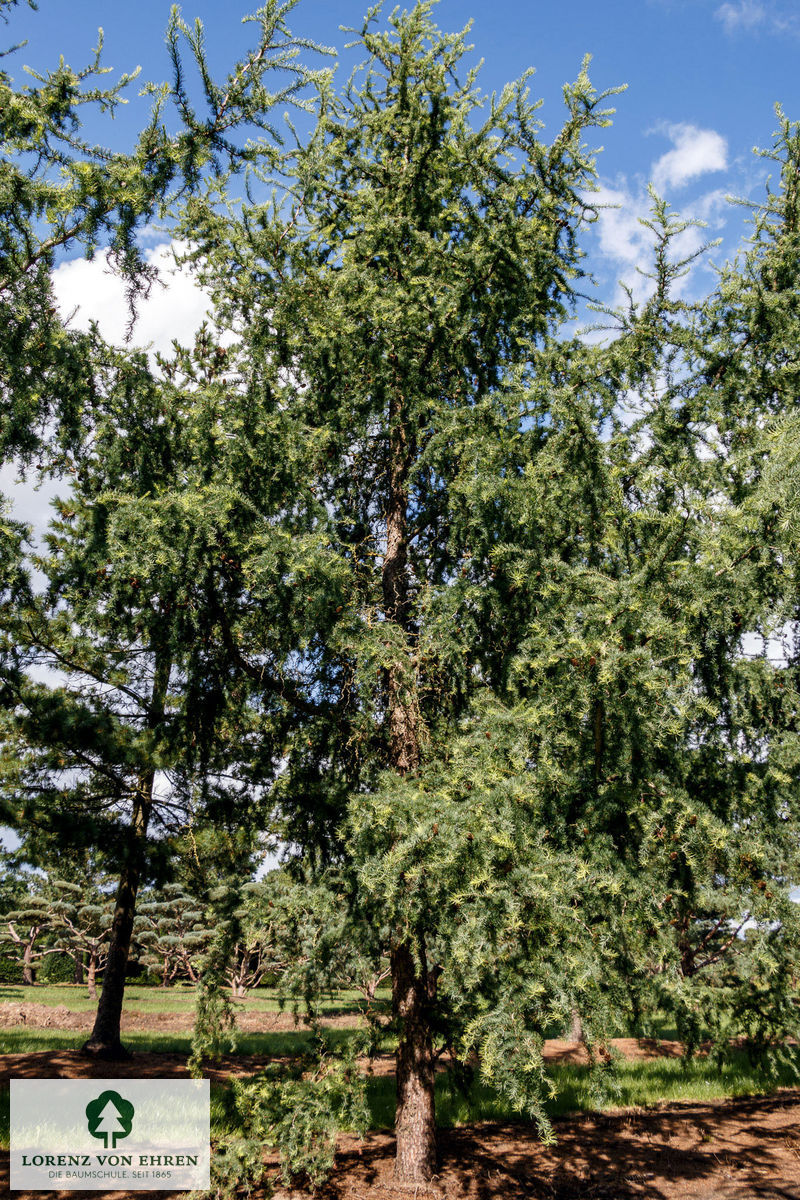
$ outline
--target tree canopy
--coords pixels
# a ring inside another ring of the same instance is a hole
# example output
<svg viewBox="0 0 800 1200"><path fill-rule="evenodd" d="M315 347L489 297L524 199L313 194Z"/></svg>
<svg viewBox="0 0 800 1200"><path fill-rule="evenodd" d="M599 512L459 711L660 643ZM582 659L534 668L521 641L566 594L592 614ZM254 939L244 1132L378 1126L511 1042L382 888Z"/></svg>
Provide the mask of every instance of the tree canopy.
<svg viewBox="0 0 800 1200"><path fill-rule="evenodd" d="M677 250L688 225L653 192L648 295L613 312L605 339L578 337L568 322L586 286L582 240L594 216L592 131L609 125L611 111L583 68L564 94L566 121L546 142L525 78L486 98L465 63L467 33L442 34L426 0L382 23L373 9L357 36L366 61L342 90L321 76L311 132L261 160L274 195L230 205L215 156L238 157L227 136L228 93L209 84L210 125L192 116L178 67L173 91L186 132L166 143L163 180L186 182L175 231L215 310L193 344L157 361L84 337L71 415L44 401L55 431L49 451L73 478L40 560L48 590L35 596L19 566L21 530L8 525L6 726L4 791L11 819L55 836L53 813L75 813L75 837L122 846L116 944L123 973L139 882L184 841L225 829L227 841L205 890L221 917L205 958L207 979L223 980L249 912L237 888L236 837L278 828L306 884L280 892L275 929L296 930L309 988L332 968L370 981L390 972L397 1053L397 1178L424 1183L436 1172L434 1064L446 1052L465 1070L473 1065L547 1136L544 1030L578 1012L593 1054L623 1012L640 1029L658 1006L672 1009L689 1050L709 1028L721 1054L733 1031L766 1050L797 1031L797 771L795 466L799 129L782 116L773 150L781 183L754 212L753 239L702 303L681 298L679 282L694 261ZM127 215L109 202L101 217L136 280L135 225L157 200L146 188ZM262 46L286 54L285 5L260 10ZM261 120L267 99L257 54L237 120ZM779 662L748 648L790 622L795 645ZM18 405L49 366L35 362L3 395ZM63 688L33 679L28 669L45 658L68 676ZM114 1020L96 1038L118 1053L119 985ZM92 241L92 221L68 235Z"/></svg>

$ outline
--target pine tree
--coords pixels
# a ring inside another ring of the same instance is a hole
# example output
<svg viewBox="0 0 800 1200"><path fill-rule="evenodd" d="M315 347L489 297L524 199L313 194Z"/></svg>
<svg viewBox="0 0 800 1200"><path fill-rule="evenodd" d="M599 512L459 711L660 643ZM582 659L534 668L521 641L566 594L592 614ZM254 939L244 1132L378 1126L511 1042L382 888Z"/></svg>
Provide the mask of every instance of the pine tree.
<svg viewBox="0 0 800 1200"><path fill-rule="evenodd" d="M198 983L198 960L210 936L205 915L196 899L187 894L180 884L166 884L162 890L146 894L138 905L133 937L143 950L139 960L161 979L161 986L165 988L179 978Z"/></svg>
<svg viewBox="0 0 800 1200"><path fill-rule="evenodd" d="M13 890L17 893L5 901L0 928L0 953L5 958L10 958L21 966L22 985L29 986L35 985L37 968L45 956L57 952L45 939L50 927L50 913L52 898L42 877L28 877L21 886Z"/></svg>
<svg viewBox="0 0 800 1200"><path fill-rule="evenodd" d="M51 898L48 910L48 930L54 938L54 948L70 957L77 966L85 967L88 997L97 1000L97 977L106 964L115 906L113 894L104 893L86 881L79 884L57 878L51 878Z"/></svg>
<svg viewBox="0 0 800 1200"><path fill-rule="evenodd" d="M296 59L300 48L285 28L291 4L270 1L254 15L259 43L220 86L208 72L200 24L192 32L174 12L167 35L174 68L173 86L157 92L152 119L133 155L116 155L87 145L79 136L79 105L90 101L112 110L126 81L107 92L81 85L98 67L76 74L63 65L37 89L14 91L6 75L0 80L10 116L4 126L8 188L3 295L8 304L3 346L4 450L27 456L38 450L48 470L71 477L72 491L62 499L42 569L50 577L47 596L32 596L20 563L21 529L6 524L3 545L14 553L4 574L4 750L4 808L10 825L28 824L39 840L65 834L82 845L114 847L120 872L116 912L95 1031L86 1048L107 1055L121 1054L119 1023L136 894L146 868L152 820L168 812L173 826L192 809L192 739L170 708L190 705L202 688L204 645L192 616L209 566L222 554L208 506L199 518L212 543L195 546L178 507L159 508L156 493L176 481L166 473L179 464L199 489L212 461L196 465L197 444L169 447L169 436L180 431L177 415L165 422L164 395L143 357L105 348L94 335L75 338L60 326L50 300L48 271L59 247L79 242L91 253L105 235L134 293L149 281L134 235L140 223L201 182L274 157L275 136L269 115L276 101L305 102L300 94L312 78ZM198 116L187 94L180 39L187 39L199 70L209 115ZM63 671L68 683L60 688L30 681L32 663ZM170 569L183 542L187 571L205 554L203 571L188 582ZM155 796L159 773L172 768L181 799ZM179 111L180 132L167 137L162 109L170 97ZM244 123L263 131L264 139L238 143L236 130ZM265 83L272 71L288 72L290 82L273 94ZM24 433L47 419L53 423L48 443ZM16 160L32 151L39 157L32 176ZM138 548L133 540L147 525L147 510L159 516ZM39 219L50 215L54 227L42 238ZM219 806L229 804L225 785L215 789ZM29 335L45 355L26 354Z"/></svg>

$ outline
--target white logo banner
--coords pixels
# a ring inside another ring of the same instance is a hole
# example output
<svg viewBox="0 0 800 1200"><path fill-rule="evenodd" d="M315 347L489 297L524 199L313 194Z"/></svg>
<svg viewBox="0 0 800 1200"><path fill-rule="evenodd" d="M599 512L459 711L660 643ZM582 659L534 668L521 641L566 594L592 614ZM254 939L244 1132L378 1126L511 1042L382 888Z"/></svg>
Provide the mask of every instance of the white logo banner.
<svg viewBox="0 0 800 1200"><path fill-rule="evenodd" d="M29 1080L11 1079L10 1100L10 1190L64 1191L69 1190L125 1191L148 1190L199 1190L209 1188L210 1154L210 1085L208 1080L141 1079L83 1079Z"/></svg>

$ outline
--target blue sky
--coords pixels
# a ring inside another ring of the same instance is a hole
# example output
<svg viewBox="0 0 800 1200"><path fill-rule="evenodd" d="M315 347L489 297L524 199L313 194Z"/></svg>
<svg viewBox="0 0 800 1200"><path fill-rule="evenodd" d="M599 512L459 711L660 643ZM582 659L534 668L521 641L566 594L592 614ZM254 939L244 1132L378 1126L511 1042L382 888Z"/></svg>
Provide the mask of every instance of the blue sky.
<svg viewBox="0 0 800 1200"><path fill-rule="evenodd" d="M638 284L636 268L646 258L646 239L637 221L647 210L646 183L653 178L675 209L708 222L707 238L722 236L723 244L683 287L699 296L714 284L710 264L733 252L742 237L744 212L726 205L726 193L760 199L768 166L751 155L753 144L768 146L775 124L773 105L779 100L790 117L800 118L800 8L795 0L587 0L557 3L552 0L496 0L478 5L472 0L440 0L434 16L443 29L459 29L474 17L470 39L475 45L473 59L485 59L480 84L489 92L534 66L533 95L543 100L544 137L554 137L563 116L561 92L564 83L576 76L584 54L592 53L591 75L598 89L627 83L629 89L613 101L617 111L613 126L596 139L606 147L598 160L603 200L619 209L605 212L586 241L602 300L618 299L617 280ZM39 12L17 8L0 41L28 39L28 45L5 63L17 78L24 63L40 70L56 63L60 53L75 67L87 62L100 25L105 28L105 62L117 72L142 67L142 79L164 80L170 73L163 35L171 6L168 0L142 0L131 6L100 0L39 0ZM249 9L245 0L240 9L211 0L185 0L183 18L203 20L210 62L219 77L244 52L254 31L239 19ZM340 50L342 79L354 60L340 25L359 26L367 0L299 0L289 19L294 31ZM146 101L134 98L115 120L89 127L92 135L116 147L127 148L146 117ZM701 235L691 234L684 243L688 251L700 244Z"/></svg>
<svg viewBox="0 0 800 1200"><path fill-rule="evenodd" d="M647 286L636 268L647 265L649 239L638 220L648 212L647 182L652 179L677 211L708 221L706 233L691 231L684 237L683 250L692 251L705 239L720 237L723 243L698 263L682 285L686 295L700 297L714 287L713 265L733 253L743 236L746 211L726 204L727 193L761 200L769 164L751 154L753 145L769 146L775 125L774 104L780 100L788 116L800 119L800 4L795 0L576 0L567 3L551 0L440 0L433 15L443 29L460 29L472 18L473 60L485 59L480 81L486 91L495 90L533 66L532 94L543 101L544 137L553 138L563 119L562 87L577 75L584 54L592 53L591 75L598 89L627 83L627 91L612 101L617 110L613 125L596 136L606 147L598 159L602 201L609 205L584 240L596 278L596 297L607 304L620 299L620 279L640 295ZM60 53L75 68L88 62L101 24L105 32L105 63L118 73L142 66L142 79L164 80L171 69L163 38L171 7L169 0L140 0L134 5L95 0L40 0L37 13L20 1L7 26L0 25L0 48L27 38L27 45L1 63L14 77L21 80L25 63L40 71L57 64ZM142 309L134 340L167 350L174 336L187 343L206 313L207 300L189 278L168 274L170 255L166 233L151 232L147 252L164 271L165 288L155 289ZM61 308L79 327L96 318L108 340L122 340L128 320L123 290L108 273L101 258L90 264L78 257L55 270L55 290ZM220 78L252 43L254 29L239 18L252 8L243 0L241 10L215 0L184 0L184 20L202 19L213 72ZM299 0L288 18L296 33L341 50L343 80L355 59L340 25L359 26L368 0ZM113 122L105 118L89 126L89 136L119 149L129 148L146 118L149 101L137 98L134 86L130 103ZM53 486L37 492L14 486L14 464L0 468L0 491L14 494L17 514L40 528L47 521Z"/></svg>
<svg viewBox="0 0 800 1200"><path fill-rule="evenodd" d="M728 193L761 200L769 164L751 154L753 145L769 146L775 125L774 104L780 100L788 116L800 119L800 5L797 0L565 0L440 0L434 17L444 30L460 29L472 18L473 60L485 59L480 81L485 91L495 90L533 66L533 96L543 100L544 137L554 137L563 119L562 87L577 75L584 54L592 53L591 76L599 89L627 83L627 91L612 101L617 110L613 125L596 136L606 147L598 159L602 201L608 205L584 240L596 280L596 297L607 304L620 299L620 279L641 296L647 285L636 269L648 263L648 237L638 221L648 210L647 182L653 179L675 210L708 221L706 232L689 231L682 242L686 253L719 236L723 243L698 263L682 285L686 295L700 297L714 286L713 264L732 254L743 237L746 211L726 204ZM19 81L25 64L41 71L56 65L60 54L75 68L88 62L101 24L105 32L105 63L117 73L142 67L142 80L164 80L171 70L163 38L171 7L169 0L140 0L134 5L95 0L40 0L37 13L20 1L7 26L0 25L0 48L27 39L27 45L1 63ZM147 245L152 260L164 269L165 288L155 289L141 313L134 340L167 350L173 337L188 341L206 313L207 300L188 278L167 274L170 256L166 233L151 232ZM122 340L128 319L124 293L100 259L90 264L78 257L55 270L55 290L62 311L81 327L95 317L108 340ZM202 19L212 68L219 79L252 44L254 29L239 18L250 9L244 0L241 10L215 0L184 0L184 20ZM340 25L359 26L368 0L299 0L288 18L296 33L339 49L344 80L355 58ZM149 103L132 88L130 104L112 122L106 118L88 126L88 135L117 149L128 149L146 119ZM49 516L49 489L14 488L14 465L0 468L0 491L14 494L18 514L40 528Z"/></svg>
<svg viewBox="0 0 800 1200"><path fill-rule="evenodd" d="M670 145L663 130L681 124L713 129L727 140L731 164L748 155L753 143L766 144L773 127L772 104L781 100L790 116L800 117L800 88L797 63L800 46L800 7L792 0L572 0L569 4L550 0L500 0L479 4L471 0L441 0L436 9L436 21L447 30L461 27L474 16L471 38L485 65L481 80L488 91L532 66L537 68L533 91L544 99L543 117L554 130L560 115L560 90L565 81L575 77L584 53L593 54L592 76L599 87L628 83L628 92L619 99L614 129L607 131L601 171L606 177L647 175L654 159ZM86 61L99 25L105 28L106 62L120 72L141 65L143 78L164 79L169 69L162 36L170 11L170 0L142 0L129 6L102 0L39 0L39 13L16 9L7 32L15 41L27 37L29 45L12 59L14 75L22 62L40 68L54 63L61 52L74 67ZM181 6L185 20L203 19L211 62L221 73L248 44L248 28L237 18L248 11L247 3L224 5L215 0L188 0ZM289 20L296 32L341 49L347 39L338 26L360 24L366 0L300 0ZM137 121L134 107L117 123L121 141Z"/></svg>
<svg viewBox="0 0 800 1200"><path fill-rule="evenodd" d="M637 220L647 209L646 183L654 179L674 208L709 221L707 236L724 238L708 262L719 261L734 250L742 235L742 210L727 207L726 193L761 199L767 165L750 154L754 144L769 145L775 124L773 105L781 101L788 116L800 119L800 7L795 0L576 0L490 0L441 0L434 16L444 30L460 29L473 16L474 59L485 59L480 84L490 92L534 66L533 95L543 100L544 137L553 137L562 119L561 91L565 82L575 78L585 53L593 54L591 74L598 89L627 83L629 89L615 100L616 118L601 139L606 149L598 161L603 201L619 206L604 211L589 239L601 299L614 300L619 278L636 286L636 267L646 261L646 238ZM171 5L168 0L140 0L134 5L95 0L39 0L39 12L16 9L7 28L0 25L0 47L28 38L28 45L2 64L18 80L24 63L41 71L56 64L61 53L74 68L87 63L100 25L105 31L105 63L119 73L141 66L143 79L163 80L170 72L163 36ZM78 260L63 264L56 272L56 292L64 313L77 309L76 325L98 317L107 337L122 336L127 318L123 293L99 264ZM187 340L203 316L205 300L189 280L174 277L142 313L135 340L166 348L174 335ZM203 19L211 65L220 76L250 44L248 28L238 20L249 9L207 0L185 0L183 17ZM343 50L348 37L338 27L360 25L367 0L300 0L289 21L297 33ZM134 101L113 122L89 127L90 135L118 149L128 148L147 115L146 101ZM14 466L0 470L0 490L14 493L18 515L40 528L46 522L52 489L14 488ZM685 286L699 295L714 285L711 267L700 265ZM155 236L150 251L154 261L168 265L168 251ZM354 58L342 53L342 78ZM690 234L685 249L698 245L702 235Z"/></svg>
<svg viewBox="0 0 800 1200"><path fill-rule="evenodd" d="M490 4L461 0L440 0L435 17L443 29L459 28L474 17L472 37L478 55L485 58L484 83L491 90L531 66L537 69L536 90L546 101L545 113L554 114L562 83L575 75L585 52L594 55L593 75L599 87L629 83L629 94L620 102L615 131L607 140L607 171L646 170L652 150L642 141L657 124L688 123L714 127L730 140L733 154L746 153L755 141L765 141L771 128L771 105L780 99L791 114L799 101L797 59L800 42L800 9L794 0L583 0L557 4L551 0L493 0ZM30 41L20 58L38 68L53 62L61 52L74 67L86 59L100 25L105 29L107 63L120 71L141 65L144 77L163 78L168 70L162 35L170 10L169 0L142 0L130 6L102 0L39 0L38 14L17 8L10 25L11 32ZM237 20L249 7L203 0L188 0L181 6L185 20L199 16L205 24L210 58L220 71L247 45L247 29ZM295 31L341 49L346 39L338 26L360 24L366 0L300 0L289 20Z"/></svg>

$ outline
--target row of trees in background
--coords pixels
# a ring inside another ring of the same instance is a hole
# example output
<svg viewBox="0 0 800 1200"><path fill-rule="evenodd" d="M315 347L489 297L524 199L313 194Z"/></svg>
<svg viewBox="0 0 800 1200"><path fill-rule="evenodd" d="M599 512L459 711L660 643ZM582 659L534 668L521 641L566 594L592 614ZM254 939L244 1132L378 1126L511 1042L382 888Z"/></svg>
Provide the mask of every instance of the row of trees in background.
<svg viewBox="0 0 800 1200"><path fill-rule="evenodd" d="M44 181L28 212L13 206L8 358L27 367L3 380L7 447L66 479L44 547L26 558L20 525L3 524L3 812L34 862L61 846L102 852L120 873L93 1049L119 1055L119 1014L138 905L184 861L200 911L214 914L202 984L221 987L242 931L242 892L251 877L253 837L266 831L291 846L311 917L294 925L294 960L309 996L324 985L342 945L367 999L388 963L397 1049L397 1177L409 1183L435 1172L434 1064L446 1048L546 1127L541 1031L578 1009L590 1042L658 1003L673 1008L690 1043L701 1027L767 1044L797 1027L798 915L789 888L799 878L797 645L776 661L747 649L798 620L796 451L800 236L800 130L782 117L772 153L780 179L754 214L753 240L701 304L680 298L682 222L655 197L648 296L604 317L613 328L603 341L578 338L569 322L578 298L595 165L585 141L610 118L584 69L565 93L564 127L545 143L524 80L487 100L464 65L465 35L441 35L425 2L361 32L366 68L341 92L318 74L312 128L288 151L267 136L254 163L277 194L229 205L230 95L240 95L238 118L269 124L262 72L292 45L284 25L290 4L260 11L261 48L220 88L205 79L211 122L194 117L180 71L173 90L198 161L158 127L128 168L165 161L186 180L175 228L214 311L194 343L157 360L63 329L46 304L51 251L24 251L47 207ZM131 191L123 222L109 198L102 219L127 238L151 201ZM12 343L33 328L50 358ZM46 580L36 591L27 572L33 561ZM18 150L33 133L20 117Z"/></svg>
<svg viewBox="0 0 800 1200"><path fill-rule="evenodd" d="M39 974L47 981L56 978L86 985L90 999L97 999L97 986L106 965L114 916L114 893L107 880L72 882L37 874L28 874L6 889L0 914L0 963L15 968L4 972L5 981L34 985ZM128 976L164 987L183 982L197 985L212 935L213 913L176 882L159 889L145 888L139 896L128 962ZM224 972L233 997L240 998L264 982L275 985L291 963L295 966L300 958L285 903L293 887L278 874L269 881L249 884L239 916L239 934ZM54 963L68 961L72 969L66 972ZM344 976L338 980L340 986L347 985Z"/></svg>
<svg viewBox="0 0 800 1200"><path fill-rule="evenodd" d="M237 916L237 935L223 973L232 998L241 999L258 986L271 986L288 1001L299 999L312 973L325 993L344 990L354 993L368 1009L375 1004L377 991L389 977L387 935L364 937L331 887L298 879L278 868L260 880L244 884ZM0 896L0 968L2 980L32 986L39 982L69 982L87 986L89 997L96 1000L111 937L114 911L113 882L93 871L78 884L50 874L21 870L11 855L5 855L5 881ZM214 909L177 882L143 889L138 898L128 966L128 978L163 988L182 983L199 984L213 939ZM53 964L69 962L68 972Z"/></svg>

